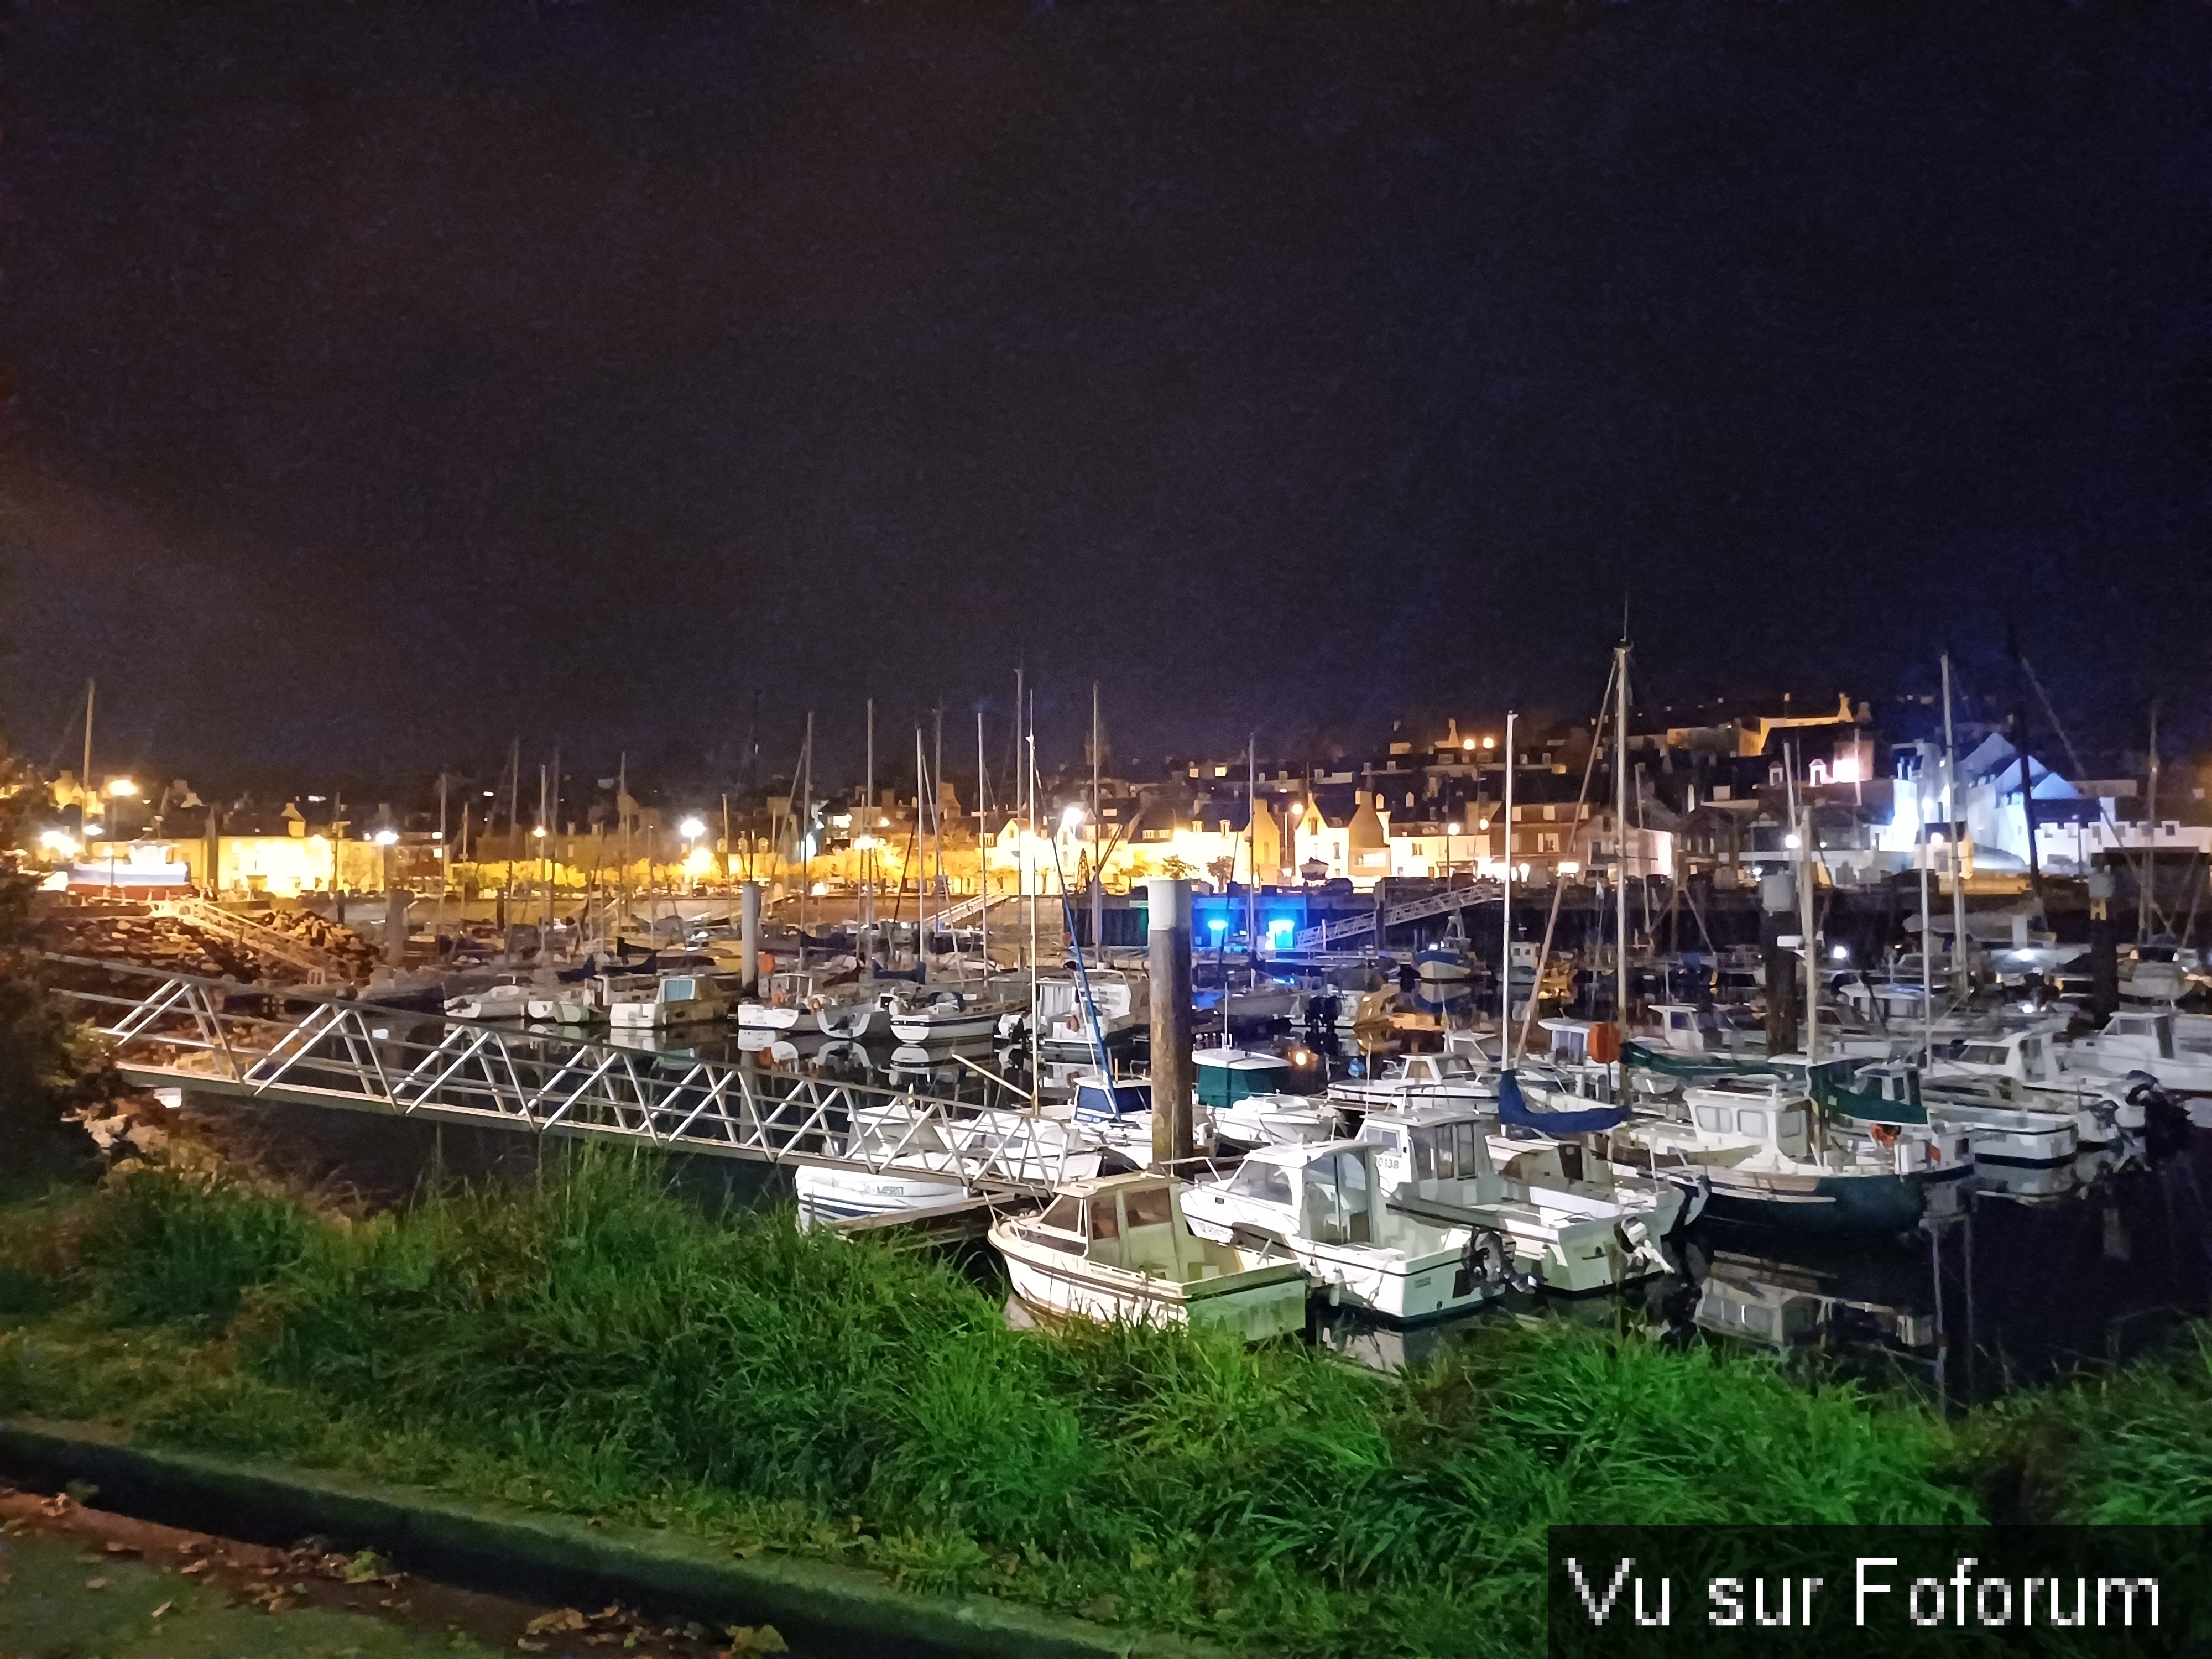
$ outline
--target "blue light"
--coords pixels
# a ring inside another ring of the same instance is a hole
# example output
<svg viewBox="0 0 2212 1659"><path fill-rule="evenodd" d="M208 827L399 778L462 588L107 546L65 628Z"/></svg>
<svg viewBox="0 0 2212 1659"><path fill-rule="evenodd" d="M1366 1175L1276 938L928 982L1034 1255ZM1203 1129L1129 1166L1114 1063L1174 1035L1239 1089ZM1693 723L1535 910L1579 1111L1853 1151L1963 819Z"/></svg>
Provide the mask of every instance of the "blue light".
<svg viewBox="0 0 2212 1659"><path fill-rule="evenodd" d="M1207 925L1211 930L1217 933L1224 933L1229 924L1224 917L1215 917L1210 919Z"/></svg>

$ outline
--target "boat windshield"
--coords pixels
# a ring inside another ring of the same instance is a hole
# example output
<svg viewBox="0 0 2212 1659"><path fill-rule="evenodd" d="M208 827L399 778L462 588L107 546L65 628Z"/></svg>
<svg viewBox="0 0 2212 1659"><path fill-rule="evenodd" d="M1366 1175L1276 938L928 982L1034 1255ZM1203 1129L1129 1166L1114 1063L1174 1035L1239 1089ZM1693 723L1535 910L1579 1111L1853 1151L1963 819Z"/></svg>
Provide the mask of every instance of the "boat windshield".
<svg viewBox="0 0 2212 1659"><path fill-rule="evenodd" d="M1438 1075L1448 1078L1463 1078L1475 1075L1474 1067L1466 1057L1457 1054L1445 1054L1438 1063Z"/></svg>
<svg viewBox="0 0 2212 1659"><path fill-rule="evenodd" d="M1288 1171L1279 1164L1263 1162L1247 1162L1238 1170L1229 1184L1230 1191L1267 1202L1288 1205L1293 1201L1292 1186Z"/></svg>
<svg viewBox="0 0 2212 1659"><path fill-rule="evenodd" d="M1314 1160L1304 1170L1309 1235L1319 1243L1367 1243L1370 1236L1368 1206L1368 1177L1365 1160L1355 1152L1343 1152Z"/></svg>
<svg viewBox="0 0 2212 1659"><path fill-rule="evenodd" d="M1170 1224L1173 1215L1171 1190L1164 1186L1133 1190L1125 1194L1123 1201L1127 1224L1133 1230L1139 1227Z"/></svg>

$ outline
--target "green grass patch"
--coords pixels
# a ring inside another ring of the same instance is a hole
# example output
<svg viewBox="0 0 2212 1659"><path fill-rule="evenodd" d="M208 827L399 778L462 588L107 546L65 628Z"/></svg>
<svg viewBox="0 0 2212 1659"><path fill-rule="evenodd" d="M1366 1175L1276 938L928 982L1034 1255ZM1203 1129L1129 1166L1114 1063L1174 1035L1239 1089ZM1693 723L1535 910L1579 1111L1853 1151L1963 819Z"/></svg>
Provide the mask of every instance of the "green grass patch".
<svg viewBox="0 0 2212 1659"><path fill-rule="evenodd" d="M599 1157L529 1187L448 1192L365 1222L318 1218L290 1201L144 1176L40 1220L76 1246L21 1270L40 1292L0 1338L0 1408L116 1419L142 1436L236 1454L261 1454L576 1512L680 1525L741 1550L775 1548L877 1565L920 1589L987 1589L1099 1619L1202 1634L1231 1647L1302 1655L1528 1655L1541 1648L1545 1529L1555 1522L1949 1522L1979 1512L1952 1430L1907 1397L1797 1384L1760 1361L1565 1328L1498 1325L1437 1365L1387 1378L1291 1344L1256 1350L1185 1331L1084 1328L1052 1336L1008 1329L998 1301L941 1263L795 1227L787 1212L708 1216L668 1194L643 1168ZM26 1236L0 1230L12 1260Z"/></svg>

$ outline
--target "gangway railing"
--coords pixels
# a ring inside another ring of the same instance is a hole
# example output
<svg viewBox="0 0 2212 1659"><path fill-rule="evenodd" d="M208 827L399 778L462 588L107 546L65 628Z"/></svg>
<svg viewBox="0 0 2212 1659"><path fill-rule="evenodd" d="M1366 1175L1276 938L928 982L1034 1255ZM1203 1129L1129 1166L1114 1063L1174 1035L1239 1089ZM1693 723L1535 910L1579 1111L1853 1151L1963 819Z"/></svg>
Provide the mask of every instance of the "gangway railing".
<svg viewBox="0 0 2212 1659"><path fill-rule="evenodd" d="M957 927L981 914L987 907L1018 902L1024 895L1008 892L973 895L933 915L933 924L942 927Z"/></svg>
<svg viewBox="0 0 2212 1659"><path fill-rule="evenodd" d="M318 977L343 981L349 976L344 964L336 956L297 939L281 929L235 915L203 899L188 897L155 902L155 912L173 916L191 927L219 935L255 952Z"/></svg>
<svg viewBox="0 0 2212 1659"><path fill-rule="evenodd" d="M1383 908L1381 921L1385 928L1458 911L1475 904L1496 900L1500 890L1494 882L1449 890ZM1336 922L1327 921L1300 930L1296 936L1296 948L1301 950L1324 949L1333 944L1376 933L1376 917L1371 914Z"/></svg>
<svg viewBox="0 0 2212 1659"><path fill-rule="evenodd" d="M1097 1170L1103 1146L1074 1125L1020 1109L787 1072L754 1062L705 1058L682 1046L653 1048L544 1027L473 1020L317 990L248 985L103 959L47 956L80 982L96 969L112 988L67 983L52 993L66 1014L91 1020L107 1041L113 1066L130 1085L202 1091L252 1101L349 1109L559 1135L641 1143L688 1152L958 1180L976 1193L1035 1193Z"/></svg>

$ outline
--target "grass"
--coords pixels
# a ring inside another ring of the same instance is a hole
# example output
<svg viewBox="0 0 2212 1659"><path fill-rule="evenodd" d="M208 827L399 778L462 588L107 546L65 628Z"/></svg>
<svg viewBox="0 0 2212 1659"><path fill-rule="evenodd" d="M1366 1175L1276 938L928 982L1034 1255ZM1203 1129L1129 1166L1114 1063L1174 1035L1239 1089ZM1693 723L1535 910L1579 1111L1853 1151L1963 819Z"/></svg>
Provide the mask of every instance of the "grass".
<svg viewBox="0 0 2212 1659"><path fill-rule="evenodd" d="M874 1565L920 1589L982 1589L1105 1620L1201 1633L1231 1647L1293 1654L1522 1655L1541 1647L1545 1528L1558 1522L1932 1522L1975 1518L1980 1504L1953 1431L1908 1399L1793 1383L1761 1362L1574 1329L1499 1328L1432 1367L1386 1378L1290 1345L1258 1350L1178 1330L1085 1328L1050 1337L1008 1329L997 1300L941 1264L795 1228L787 1212L710 1217L667 1194L644 1168L599 1157L527 1188L454 1191L367 1221L318 1217L292 1201L143 1173L111 1191L17 1212L0 1231L1 1408L115 1420L149 1438L297 1460L577 1512L677 1524L741 1549L777 1548Z"/></svg>

